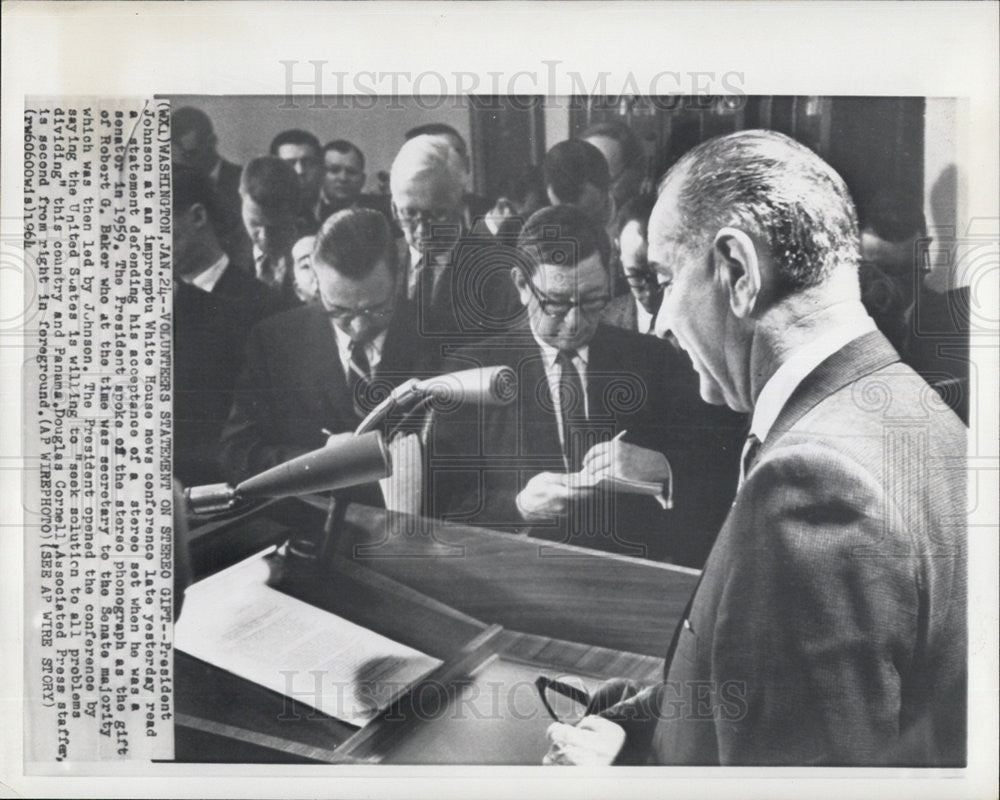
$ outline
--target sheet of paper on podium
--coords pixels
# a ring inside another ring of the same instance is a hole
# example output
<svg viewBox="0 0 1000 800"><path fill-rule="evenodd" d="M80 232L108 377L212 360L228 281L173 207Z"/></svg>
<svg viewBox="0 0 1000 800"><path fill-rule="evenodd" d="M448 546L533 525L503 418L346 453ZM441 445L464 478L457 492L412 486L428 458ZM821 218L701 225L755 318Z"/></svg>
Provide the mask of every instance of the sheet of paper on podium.
<svg viewBox="0 0 1000 800"><path fill-rule="evenodd" d="M399 692L441 664L439 660L291 597L267 585L269 570L265 551L187 588L182 615L175 627L175 648L351 724L363 726Z"/></svg>

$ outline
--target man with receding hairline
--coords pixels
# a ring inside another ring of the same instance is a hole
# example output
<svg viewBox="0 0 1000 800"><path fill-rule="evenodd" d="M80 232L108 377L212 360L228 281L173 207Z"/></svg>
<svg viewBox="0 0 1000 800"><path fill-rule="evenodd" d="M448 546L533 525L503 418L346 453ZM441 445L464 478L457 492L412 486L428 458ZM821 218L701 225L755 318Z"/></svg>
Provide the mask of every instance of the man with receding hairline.
<svg viewBox="0 0 1000 800"><path fill-rule="evenodd" d="M221 459L228 479L234 483L301 454L323 446L329 433L352 432L382 391L411 378L435 373L434 353L422 347L412 310L398 295L396 245L388 222L381 213L368 209L347 209L331 216L318 232L310 261L317 285L318 301L269 318L250 332L244 371L237 384L233 405L222 436ZM361 492L366 502L380 504L378 492Z"/></svg>
<svg viewBox="0 0 1000 800"><path fill-rule="evenodd" d="M861 305L858 281L859 237L854 206L843 180L813 152L779 133L749 130L706 141L681 158L665 177L649 223L649 253L664 288L657 332L671 331L695 364L703 400L752 414L740 466L740 488L665 657L664 681L573 726L555 723L545 763L654 763L691 765L964 766L966 757L967 651L965 436L962 424L919 376L903 363Z"/></svg>

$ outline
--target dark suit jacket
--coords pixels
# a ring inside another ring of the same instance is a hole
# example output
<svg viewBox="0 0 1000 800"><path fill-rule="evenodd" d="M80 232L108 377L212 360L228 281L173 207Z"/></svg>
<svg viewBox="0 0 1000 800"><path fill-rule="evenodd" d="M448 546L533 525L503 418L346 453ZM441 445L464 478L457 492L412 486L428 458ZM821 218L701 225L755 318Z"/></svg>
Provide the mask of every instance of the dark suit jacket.
<svg viewBox="0 0 1000 800"><path fill-rule="evenodd" d="M736 415L727 414L728 428L717 425L723 419L698 398L696 376L668 345L655 338L601 326L590 343L587 388L589 406L588 445L627 430L626 441L665 453L674 470L674 510L664 512L652 497L601 492L590 502L575 504L564 518L547 523L526 523L515 506L515 497L533 475L545 471L566 472L541 352L525 323L513 331L458 352L449 369L506 364L518 374L517 401L500 408L468 404L436 414L430 455L431 515L606 550L656 558L695 558L698 550L704 554L733 497L741 432L735 425Z"/></svg>
<svg viewBox="0 0 1000 800"><path fill-rule="evenodd" d="M523 318L523 310L509 272L516 260L516 251L489 235L481 236L469 234L462 236L448 254L448 259L439 277L435 278L432 270L425 269L414 300L421 333L443 350L477 342L489 335L506 331ZM411 268L408 248L404 248L402 257L407 275Z"/></svg>
<svg viewBox="0 0 1000 800"><path fill-rule="evenodd" d="M602 322L615 327L630 331L638 332L637 309L633 295L629 292L613 298L602 314Z"/></svg>
<svg viewBox="0 0 1000 800"><path fill-rule="evenodd" d="M174 284L173 304L174 372L173 408L174 414L174 473L186 486L219 482L223 479L217 463L218 441L231 404L234 385L239 372L249 328L245 314L229 298L202 290L179 281Z"/></svg>
<svg viewBox="0 0 1000 800"><path fill-rule="evenodd" d="M770 765L781 764L962 766L965 762L966 642L965 430L958 419L899 357L879 332L860 337L820 365L796 390L780 414L741 490L711 553L685 619L678 628L667 659L666 682L655 691L660 716L649 753L658 763ZM636 717L628 721L630 746L642 747L652 728Z"/></svg>
<svg viewBox="0 0 1000 800"><path fill-rule="evenodd" d="M216 232L223 248L234 262L241 264L252 260L252 245L243 225L239 189L242 167L222 159L215 188L219 203L220 217Z"/></svg>
<svg viewBox="0 0 1000 800"><path fill-rule="evenodd" d="M321 307L310 304L269 317L251 331L246 350L245 367L237 382L233 404L221 439L221 462L228 481L235 483L305 452L324 446L327 438L322 429L336 433L354 430L359 422L348 388L330 321ZM371 391L384 391L410 377L433 374L435 365L416 334L412 310L402 305L391 323Z"/></svg>
<svg viewBox="0 0 1000 800"><path fill-rule="evenodd" d="M229 299L246 315L249 326L251 327L269 316L292 307L283 295L257 279L246 269L240 267L231 261L213 288L212 293Z"/></svg>

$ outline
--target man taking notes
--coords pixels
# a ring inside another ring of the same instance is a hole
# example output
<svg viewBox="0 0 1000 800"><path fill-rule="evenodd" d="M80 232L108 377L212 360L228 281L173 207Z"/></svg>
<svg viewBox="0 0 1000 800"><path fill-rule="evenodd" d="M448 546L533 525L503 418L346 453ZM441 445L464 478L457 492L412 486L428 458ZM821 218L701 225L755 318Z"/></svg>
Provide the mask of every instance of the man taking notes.
<svg viewBox="0 0 1000 800"><path fill-rule="evenodd" d="M693 360L704 400L753 414L742 460L740 488L666 656L665 681L576 726L552 725L546 763L658 763L696 765L854 765L961 766L965 763L966 657L965 428L927 384L905 365L863 310L858 285L859 238L854 207L842 179L810 150L775 132L746 131L707 141L683 157L665 177L650 222L649 253L665 290L657 329L671 331Z"/></svg>

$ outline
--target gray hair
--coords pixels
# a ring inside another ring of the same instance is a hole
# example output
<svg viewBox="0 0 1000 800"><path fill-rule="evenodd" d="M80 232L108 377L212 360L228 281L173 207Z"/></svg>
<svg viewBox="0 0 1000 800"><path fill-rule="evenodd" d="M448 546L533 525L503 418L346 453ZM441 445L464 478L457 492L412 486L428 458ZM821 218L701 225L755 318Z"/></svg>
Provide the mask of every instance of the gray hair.
<svg viewBox="0 0 1000 800"><path fill-rule="evenodd" d="M829 279L835 270L859 269L859 237L856 211L844 180L815 153L783 134L765 130L748 130L710 139L688 152L669 170L660 183L660 193L672 178L682 181L679 189L681 246L706 246L704 240L723 226L738 227L766 242L779 270L778 295L816 286Z"/></svg>
<svg viewBox="0 0 1000 800"><path fill-rule="evenodd" d="M390 189L394 196L401 184L426 174L444 175L460 194L464 192L468 176L462 157L445 137L436 135L419 135L405 142L394 159L390 172Z"/></svg>

